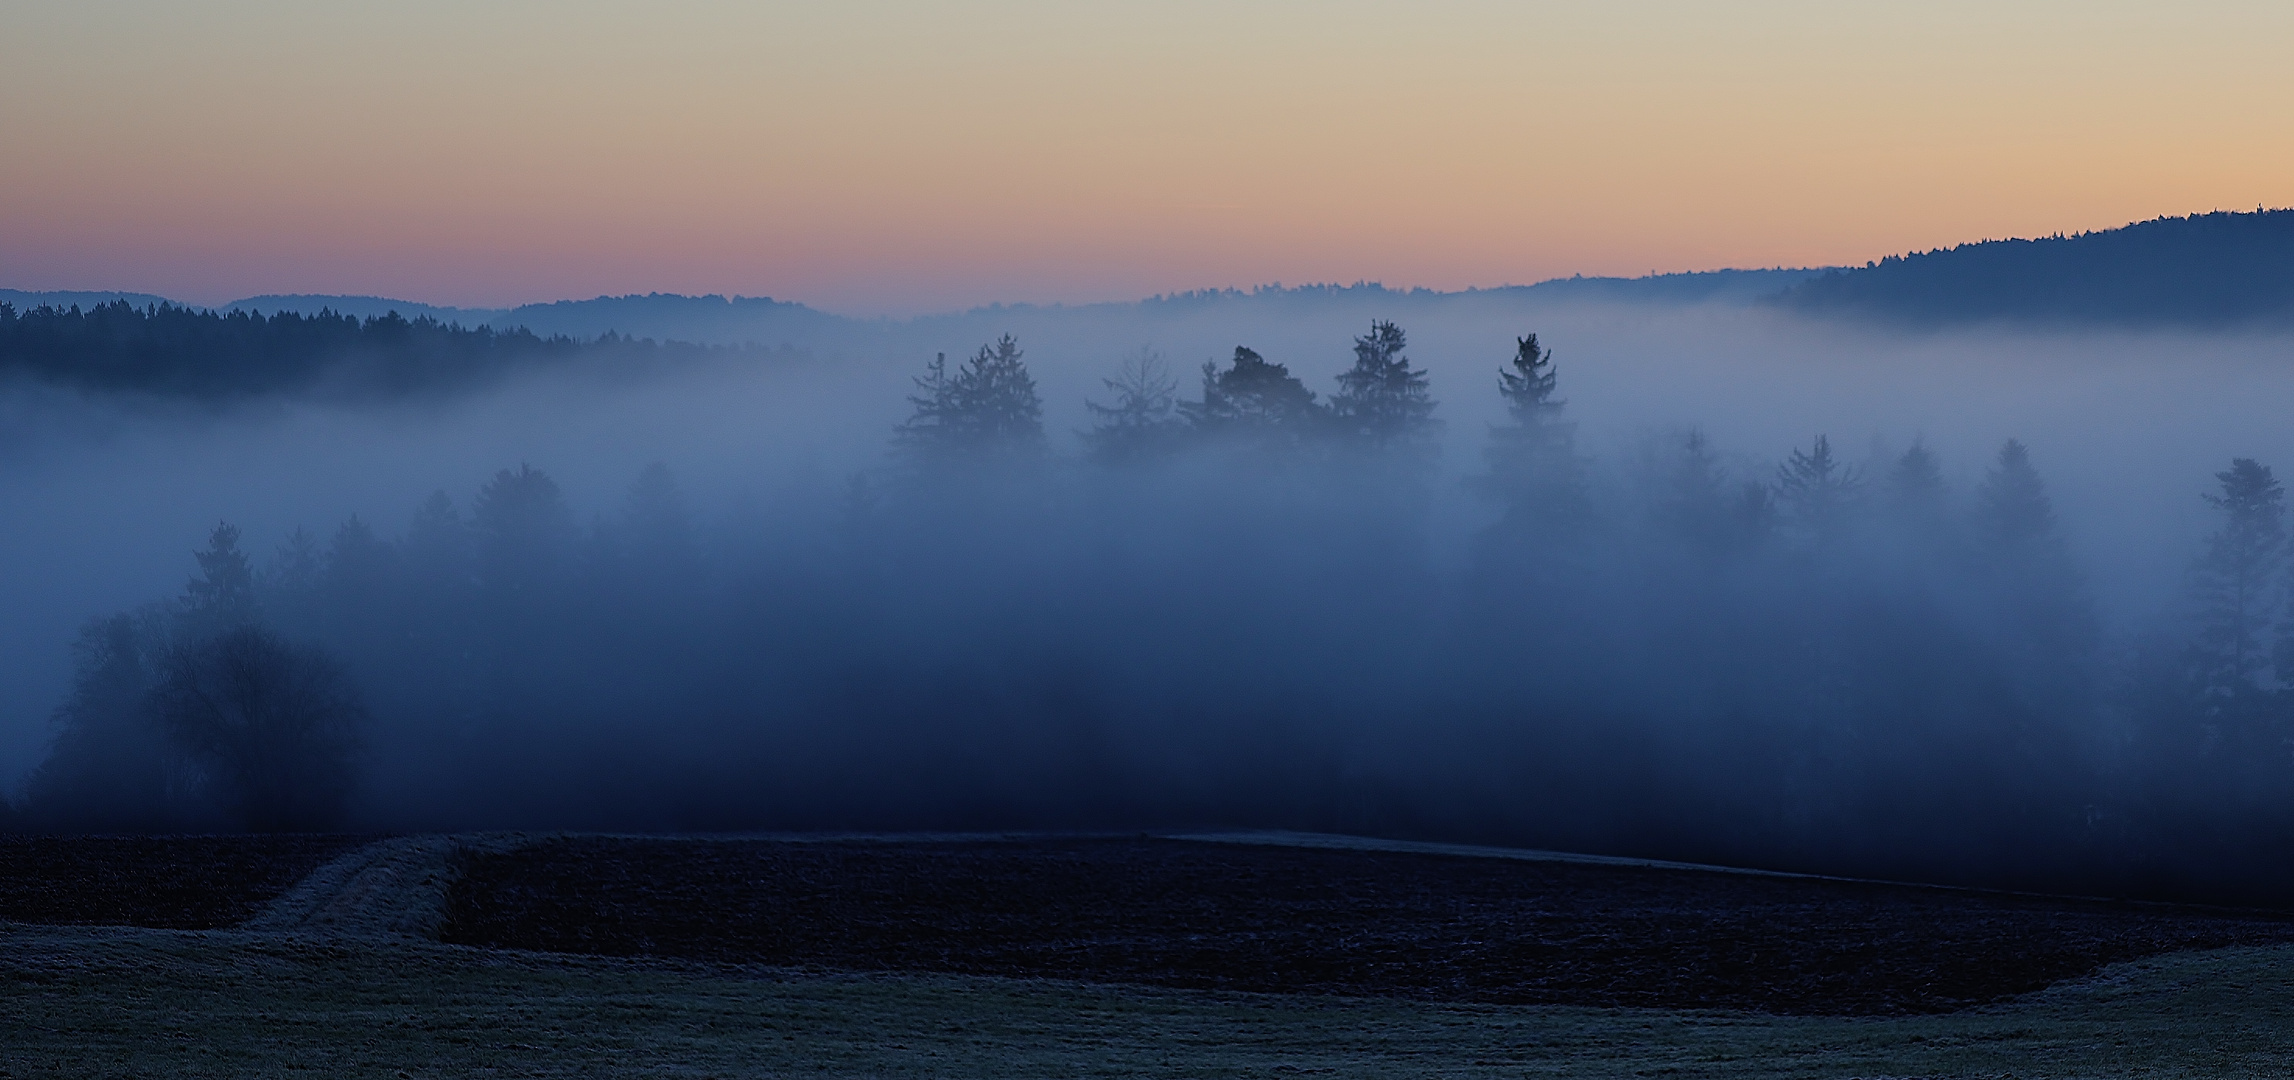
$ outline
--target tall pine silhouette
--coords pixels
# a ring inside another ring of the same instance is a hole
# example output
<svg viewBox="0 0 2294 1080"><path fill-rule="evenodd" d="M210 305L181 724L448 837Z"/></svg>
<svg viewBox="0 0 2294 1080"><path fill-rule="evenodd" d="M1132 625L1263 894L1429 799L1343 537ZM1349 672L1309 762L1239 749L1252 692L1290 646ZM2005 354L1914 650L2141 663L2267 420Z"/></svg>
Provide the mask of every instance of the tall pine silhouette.
<svg viewBox="0 0 2294 1080"><path fill-rule="evenodd" d="M1502 511L1501 529L1519 534L1564 532L1581 524L1589 511L1583 465L1575 452L1574 425L1563 418L1564 401L1556 396L1557 378L1550 349L1542 348L1535 333L1518 339L1515 355L1499 372L1499 390L1507 411L1507 423L1492 425L1484 455L1487 472L1473 479L1473 487L1499 504Z"/></svg>
<svg viewBox="0 0 2294 1080"><path fill-rule="evenodd" d="M1436 405L1431 395L1426 371L1412 367L1405 353L1406 335L1395 323L1380 321L1354 342L1355 363L1336 378L1340 388L1330 399L1329 407L1334 430L1343 444L1375 452L1402 452L1417 456L1430 455L1437 426L1433 418Z"/></svg>

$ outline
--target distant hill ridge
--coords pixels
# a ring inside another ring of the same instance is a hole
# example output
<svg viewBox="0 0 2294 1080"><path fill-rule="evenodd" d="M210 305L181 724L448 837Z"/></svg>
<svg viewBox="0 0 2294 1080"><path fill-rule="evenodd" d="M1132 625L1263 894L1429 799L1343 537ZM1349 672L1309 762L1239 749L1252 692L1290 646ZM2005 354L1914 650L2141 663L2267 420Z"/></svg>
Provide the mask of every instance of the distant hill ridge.
<svg viewBox="0 0 2294 1080"><path fill-rule="evenodd" d="M1303 303L1367 296L1410 302L1450 302L1493 298L1550 300L1575 299L1654 303L1745 303L1777 296L1791 287L1827 272L1822 269L1734 269L1654 274L1638 277L1576 276L1543 280L1531 285L1510 285L1451 292L1421 288L1389 288L1379 283L1271 285L1250 289L1213 289L1161 295L1137 302L1140 307L1184 307L1248 301ZM1122 308L1133 304L1102 305Z"/></svg>
<svg viewBox="0 0 2294 1080"><path fill-rule="evenodd" d="M624 377L728 354L781 360L787 353L602 336L581 342L564 335L539 336L523 328L504 330L405 317L396 311L368 318L339 313L261 312L194 308L163 302L140 305L123 298L88 306L41 303L22 310L0 298L0 383L21 379L84 391L140 394L163 398L227 401L275 395L311 395L341 398L405 397L449 392L486 383L516 371L574 366Z"/></svg>
<svg viewBox="0 0 2294 1080"><path fill-rule="evenodd" d="M799 303L763 297L654 293L530 304L512 308L455 308L366 296L270 295L235 301L222 308L268 314L282 311L313 315L324 312L370 318L391 313L504 331L522 328L539 335L591 339L610 332L629 337L725 344L803 344L843 329L946 321L1002 312L1100 312L1131 307L1149 313L1234 304L1270 304L1288 307L1371 297L1406 304L1517 299L1546 300L1587 299L1631 303L1747 303L1776 296L1793 285L1823 273L1818 269L1732 269L1651 275L1639 278L1575 276L1516 286L1446 292L1422 288L1389 288L1379 283L1282 285L1272 284L1249 289L1212 289L1161 295L1142 300L1077 305L1001 304L904 320L859 319L822 312Z"/></svg>
<svg viewBox="0 0 2294 1080"><path fill-rule="evenodd" d="M1128 302L1076 305L1003 304L905 320L852 318L769 297L648 293L490 308L448 307L374 296L268 295L237 300L216 310L381 317L391 313L469 327L589 340L606 335L713 344L812 347L854 331L938 323L1003 312L1103 312L1129 308L1146 315L1228 305L1298 306L1369 299L1404 306L1519 300L1678 304L1771 304L1799 312L1928 327L1989 321L2046 324L2225 326L2241 324L2294 324L2294 208L2162 217L2113 229L2031 239L1989 240L1880 259L1858 268L1734 269L1627 277L1569 277L1525 285L1447 292L1364 282L1197 290ZM0 301L24 312L40 305L89 307L120 299L140 307L169 302L144 293L28 292L0 289Z"/></svg>
<svg viewBox="0 0 2294 1080"><path fill-rule="evenodd" d="M542 337L562 336L588 341L612 333L625 337L712 344L805 345L857 329L884 329L901 323L924 324L1006 312L1099 312L1129 308L1148 314L1239 304L1272 305L1289 308L1339 301L1372 299L1404 305L1464 303L1515 300L1594 300L1623 303L1748 303L1772 297L1825 271L1781 268L1661 273L1636 278L1572 276L1521 286L1503 286L1450 292L1421 288L1390 288L1378 283L1280 285L1199 290L1128 301L1076 305L1000 304L904 320L855 318L823 312L800 303L764 297L654 293L537 303L505 308L452 307L369 295L271 294L235 300L212 310L267 315L291 313L313 318L323 313L369 320L390 315L502 332L524 329ZM139 308L170 304L194 310L206 309L149 294L94 292L33 292L0 289L0 300L23 312L42 306L89 308L122 299Z"/></svg>
<svg viewBox="0 0 2294 1080"><path fill-rule="evenodd" d="M841 326L852 321L795 303L762 297L653 293L529 304L510 308L464 308L439 306L368 296L278 295L247 298L224 305L224 309L271 314L283 311L314 315L322 311L368 318L395 312L410 318L430 317L441 322L506 331L524 328L540 336L565 336L587 340L614 333L627 337L733 344L781 344Z"/></svg>
<svg viewBox="0 0 2294 1080"><path fill-rule="evenodd" d="M2032 239L1990 240L1883 259L1863 267L1832 270L1787 290L1776 302L1801 312L1855 316L1915 325L1941 325L1988 321L2066 324L2219 326L2294 322L2294 209L2261 209L2251 212L2219 212L2153 219L2113 229Z"/></svg>

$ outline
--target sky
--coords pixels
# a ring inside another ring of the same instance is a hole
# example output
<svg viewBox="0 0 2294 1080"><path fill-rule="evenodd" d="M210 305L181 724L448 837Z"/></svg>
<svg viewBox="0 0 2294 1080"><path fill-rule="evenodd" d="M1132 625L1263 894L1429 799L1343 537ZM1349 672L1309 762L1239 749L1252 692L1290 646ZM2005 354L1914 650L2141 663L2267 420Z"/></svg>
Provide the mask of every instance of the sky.
<svg viewBox="0 0 2294 1080"><path fill-rule="evenodd" d="M1200 288L1359 280L1456 290L1584 274L1840 264L1972 240L2105 228L2165 214L2294 205L2294 5L2248 0L1856 3L1749 0L1743 3L1276 0L1117 2L846 0L328 4L226 0L0 0L0 288L146 290L201 304L278 292L364 294L471 307L644 291L769 295L849 314L914 314L995 302L1093 302Z"/></svg>

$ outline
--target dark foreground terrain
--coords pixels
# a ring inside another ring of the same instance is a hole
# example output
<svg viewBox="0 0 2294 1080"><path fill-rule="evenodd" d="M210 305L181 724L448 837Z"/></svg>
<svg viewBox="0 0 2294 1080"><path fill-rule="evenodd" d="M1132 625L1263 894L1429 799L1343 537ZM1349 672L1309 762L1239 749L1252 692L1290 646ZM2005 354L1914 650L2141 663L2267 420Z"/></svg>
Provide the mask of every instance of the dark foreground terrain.
<svg viewBox="0 0 2294 1080"><path fill-rule="evenodd" d="M374 839L363 835L276 835L148 836L0 836L0 921L60 925L115 925L170 929L212 929L241 923L325 862Z"/></svg>
<svg viewBox="0 0 2294 1080"><path fill-rule="evenodd" d="M1444 1002L1747 1010L1804 1016L1939 1013L2032 991L2116 962L2180 950L2294 942L2294 921L2278 916L1702 870L1134 838L875 841L568 837L464 859L440 938L460 944L618 957L646 956L833 970L1031 977L1230 991L1356 995Z"/></svg>
<svg viewBox="0 0 2294 1080"><path fill-rule="evenodd" d="M0 1077L290 1078L776 1076L1044 1080L1085 1076L1380 1078L1830 1080L1845 1076L2204 1078L2284 1075L2294 1055L2294 943L2157 953L1982 1008L1921 1012L1975 997L1960 979L1991 987L2145 949L2291 936L2273 919L1642 867L1132 839L836 843L490 835L397 837L348 853L231 929L193 930L22 921L216 922L290 879L289 864L349 838L11 839L0 887L16 906L0 924ZM599 956L439 944L449 900L461 938L516 937ZM1750 1001L1727 1011L1502 1002Z"/></svg>

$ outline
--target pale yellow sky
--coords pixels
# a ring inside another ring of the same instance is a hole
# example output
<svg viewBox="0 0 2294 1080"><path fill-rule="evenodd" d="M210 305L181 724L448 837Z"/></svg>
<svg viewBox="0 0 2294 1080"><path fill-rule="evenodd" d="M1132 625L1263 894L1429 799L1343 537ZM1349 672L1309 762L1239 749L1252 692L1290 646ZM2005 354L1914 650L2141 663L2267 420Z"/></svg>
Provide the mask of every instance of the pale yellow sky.
<svg viewBox="0 0 2294 1080"><path fill-rule="evenodd" d="M0 288L135 288L208 303L264 291L379 293L440 303L487 304L648 290L774 295L850 312L914 312L1000 300L1073 302L1253 283L1370 280L1445 288L1525 282L1558 275L1848 262L1966 240L2112 226L2160 214L2294 204L2294 4L2250 2L1613 3L1341 2L540 3L7 2L0 44Z"/></svg>

